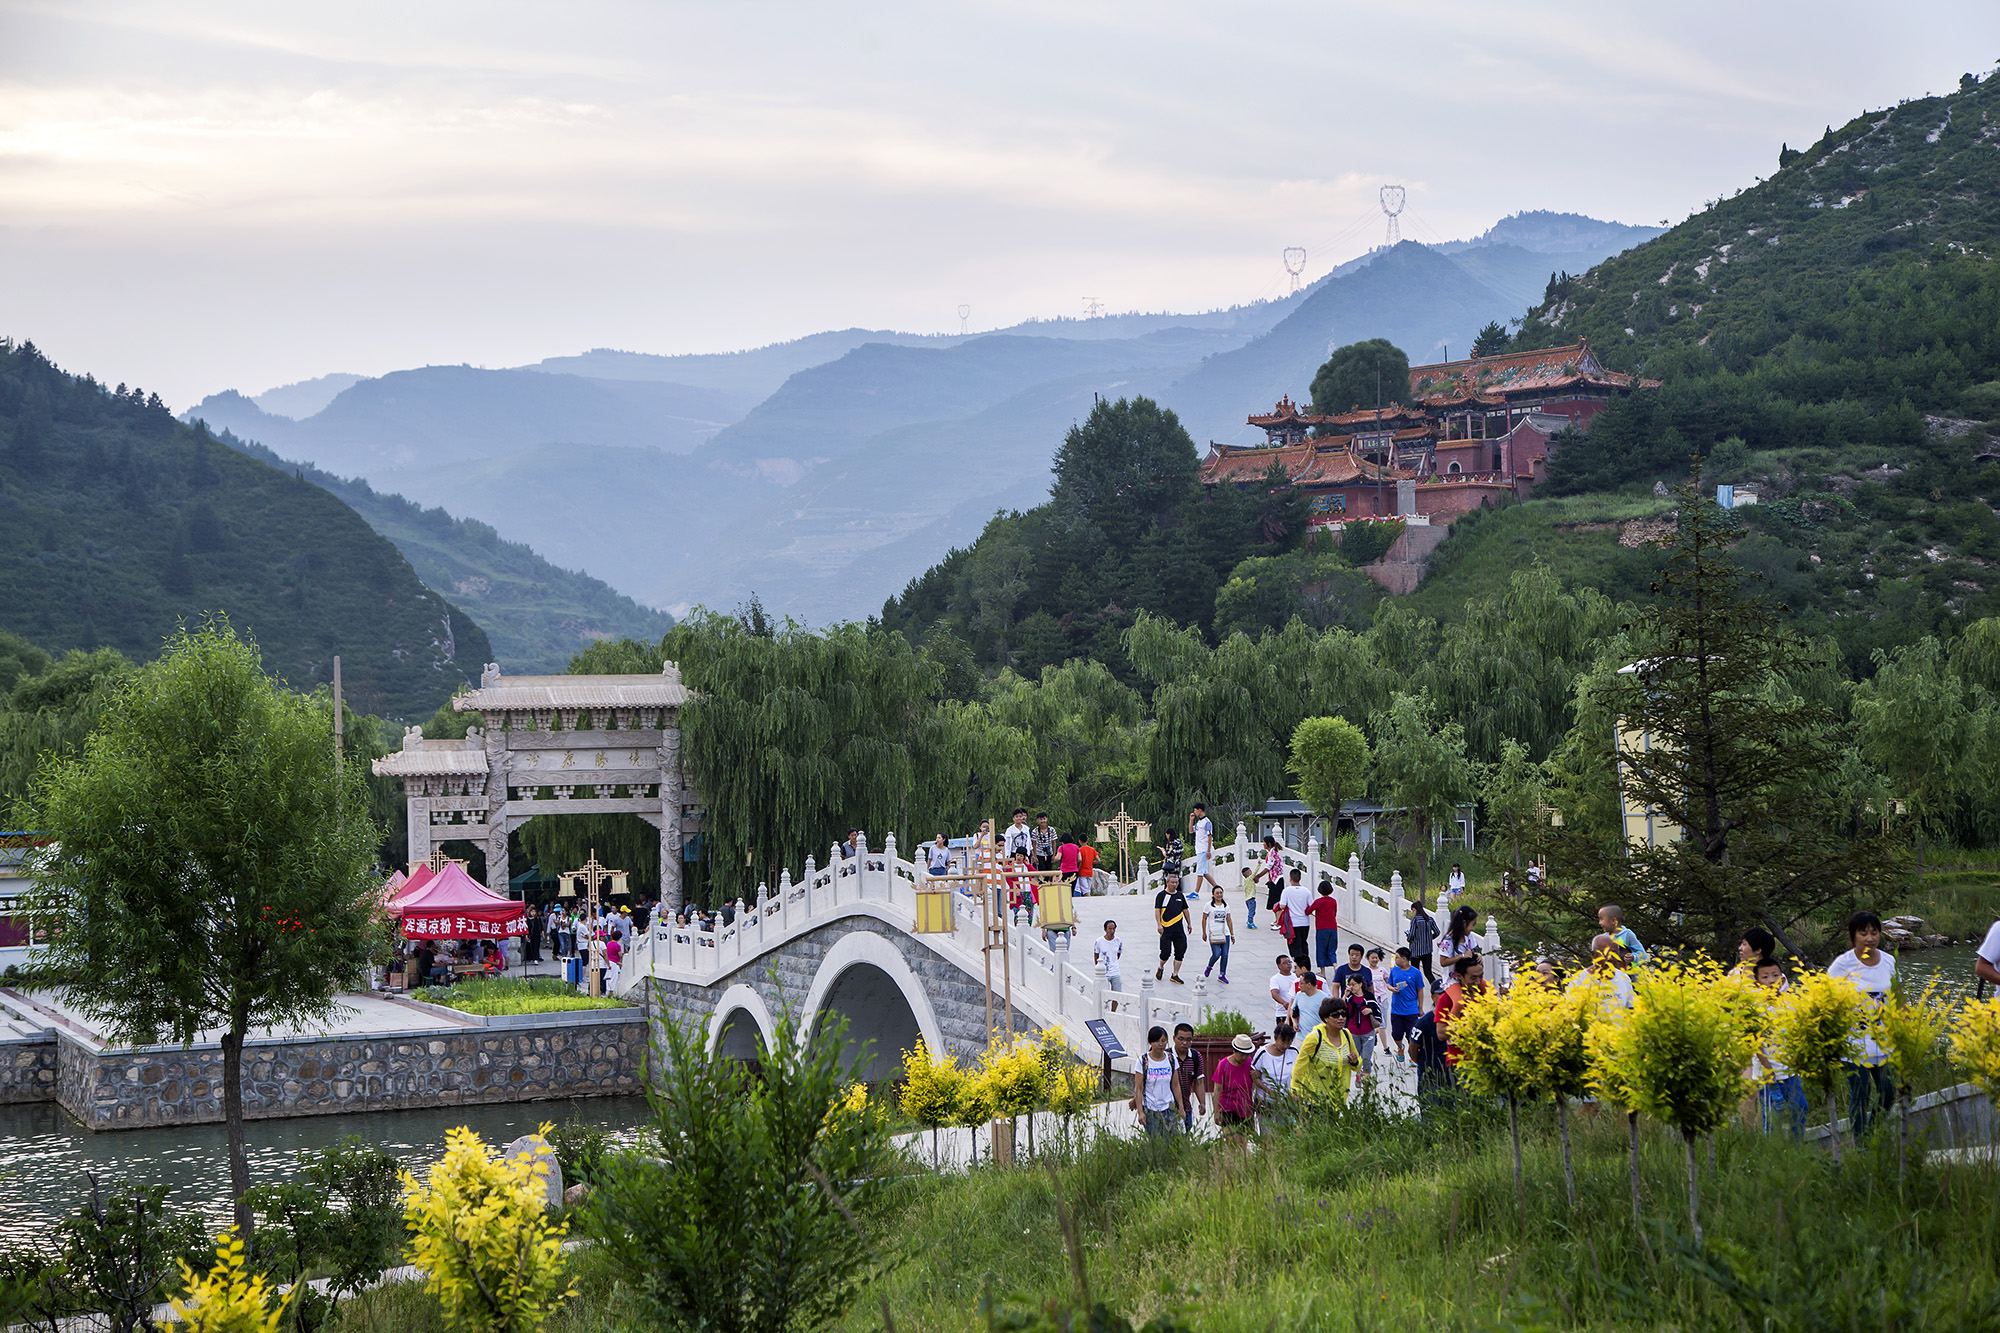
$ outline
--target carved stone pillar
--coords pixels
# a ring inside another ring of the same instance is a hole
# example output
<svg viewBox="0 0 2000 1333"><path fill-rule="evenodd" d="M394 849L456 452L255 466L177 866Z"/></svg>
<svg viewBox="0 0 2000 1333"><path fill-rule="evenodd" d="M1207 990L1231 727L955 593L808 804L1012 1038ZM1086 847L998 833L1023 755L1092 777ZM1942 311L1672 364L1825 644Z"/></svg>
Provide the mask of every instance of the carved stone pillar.
<svg viewBox="0 0 2000 1333"><path fill-rule="evenodd" d="M661 911L676 912L684 905L681 824L683 783L680 756L680 734L675 715L665 717L659 753L661 780L659 787L662 815L660 829Z"/></svg>
<svg viewBox="0 0 2000 1333"><path fill-rule="evenodd" d="M414 779L405 779L408 869L412 872L420 864L428 860L433 850L431 837L429 801L415 792L421 791L421 783Z"/></svg>
<svg viewBox="0 0 2000 1333"><path fill-rule="evenodd" d="M509 865L506 812L510 775L508 771L509 756L506 752L506 733L489 728L484 734L484 749L488 764L486 829L487 883L488 890L505 898L509 893Z"/></svg>

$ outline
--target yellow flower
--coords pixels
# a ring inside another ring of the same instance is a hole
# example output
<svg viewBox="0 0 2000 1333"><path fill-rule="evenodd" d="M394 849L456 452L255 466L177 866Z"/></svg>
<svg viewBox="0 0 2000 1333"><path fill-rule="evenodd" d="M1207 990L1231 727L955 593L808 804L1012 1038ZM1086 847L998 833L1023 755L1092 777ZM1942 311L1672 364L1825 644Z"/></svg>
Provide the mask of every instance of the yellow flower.
<svg viewBox="0 0 2000 1333"><path fill-rule="evenodd" d="M1893 992L1874 1015L1875 1034L1887 1054L1899 1086L1909 1089L1940 1054L1952 1022L1953 1011L1934 976L1921 992L1912 999Z"/></svg>
<svg viewBox="0 0 2000 1333"><path fill-rule="evenodd" d="M1770 1004L1765 1036L1775 1060L1823 1090L1829 1089L1842 1062L1853 1058L1855 1040L1866 1024L1869 1006L1865 995L1849 978L1813 973L1801 977Z"/></svg>
<svg viewBox="0 0 2000 1333"><path fill-rule="evenodd" d="M463 1126L448 1131L446 1155L430 1169L426 1183L404 1173L405 1222L413 1234L408 1260L427 1274L426 1288L440 1300L448 1324L464 1333L533 1333L576 1288L564 1278L561 1246L566 1224L552 1224L545 1215L547 1164L526 1153L502 1161L493 1157L478 1134ZM551 1127L545 1123L540 1131L545 1138Z"/></svg>
<svg viewBox="0 0 2000 1333"><path fill-rule="evenodd" d="M1010 1117L1032 1112L1043 1099L1046 1085L1046 1073L1039 1045L1034 1040L1020 1039L1010 1047L990 1047L982 1059L982 1076L990 1090L995 1110L999 1115Z"/></svg>
<svg viewBox="0 0 2000 1333"><path fill-rule="evenodd" d="M277 1333L285 1324L291 1292L273 1302L275 1291L263 1275L247 1273L244 1241L232 1230L218 1236L215 1263L206 1276L198 1277L184 1259L179 1263L187 1295L171 1303L177 1319L191 1333Z"/></svg>

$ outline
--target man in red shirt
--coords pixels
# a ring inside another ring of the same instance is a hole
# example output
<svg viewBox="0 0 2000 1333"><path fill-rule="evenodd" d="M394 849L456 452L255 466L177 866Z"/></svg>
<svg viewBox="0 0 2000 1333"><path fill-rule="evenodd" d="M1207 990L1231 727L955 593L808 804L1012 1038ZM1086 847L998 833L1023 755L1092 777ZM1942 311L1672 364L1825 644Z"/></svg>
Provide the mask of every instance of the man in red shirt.
<svg viewBox="0 0 2000 1333"><path fill-rule="evenodd" d="M1081 845L1079 853L1079 875L1076 885L1078 893L1089 894L1092 890L1091 885L1099 852L1094 844L1085 843Z"/></svg>
<svg viewBox="0 0 2000 1333"><path fill-rule="evenodd" d="M1449 1037L1449 1028L1452 1018L1463 1008L1469 997L1481 993L1486 989L1482 962L1478 955L1469 954L1460 957L1452 964L1456 980L1439 995L1435 1003L1435 1025L1438 1036L1445 1042L1447 1067L1454 1066L1459 1062L1459 1050Z"/></svg>

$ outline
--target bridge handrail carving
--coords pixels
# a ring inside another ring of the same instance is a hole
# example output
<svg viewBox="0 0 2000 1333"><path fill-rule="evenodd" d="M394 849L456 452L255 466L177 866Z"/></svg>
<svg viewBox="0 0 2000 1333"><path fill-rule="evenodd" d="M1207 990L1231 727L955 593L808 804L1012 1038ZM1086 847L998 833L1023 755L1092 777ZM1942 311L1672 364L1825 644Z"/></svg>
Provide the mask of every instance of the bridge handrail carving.
<svg viewBox="0 0 2000 1333"><path fill-rule="evenodd" d="M834 845L824 866L809 857L798 880L785 869L775 889L760 885L754 900L737 900L731 921L715 930L699 931L668 918L655 921L632 945L619 989L628 992L646 976L709 986L756 958L840 917L866 913L898 926L974 976L983 974L983 928L978 899L956 882L948 888L954 908L950 931L917 933L918 895L930 878L927 868L901 858L892 833L877 852L862 846L850 857ZM1015 913L1005 932L1016 1008L1042 1026L1059 1028L1079 1055L1095 1062L1097 1048L1084 1023L1103 1018L1131 1054L1143 1049L1146 1028L1186 1021L1199 1026L1211 1011L1205 980L1196 976L1185 1000L1155 993L1153 977L1142 967L1137 991L1113 992L1100 965L1073 962L1065 934L1043 944L1040 928ZM1299 868L1308 885L1330 878L1345 933L1393 949L1403 938L1407 910L1400 874L1392 874L1387 888L1365 882L1357 856L1344 869L1320 862L1317 841L1309 841L1305 853L1283 849L1284 866ZM1259 864L1240 823L1234 845L1215 849L1215 875L1235 899L1251 886L1246 874ZM1161 877L1142 860L1133 881L1113 887L1118 894L1154 893ZM1482 946L1490 958L1500 956L1497 925L1489 916Z"/></svg>

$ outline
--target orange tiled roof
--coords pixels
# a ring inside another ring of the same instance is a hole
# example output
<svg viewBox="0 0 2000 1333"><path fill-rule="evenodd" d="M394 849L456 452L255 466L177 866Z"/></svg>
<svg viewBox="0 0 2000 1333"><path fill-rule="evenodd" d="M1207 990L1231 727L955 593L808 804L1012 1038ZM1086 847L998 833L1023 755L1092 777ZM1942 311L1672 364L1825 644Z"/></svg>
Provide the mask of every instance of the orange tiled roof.
<svg viewBox="0 0 2000 1333"><path fill-rule="evenodd" d="M1507 394L1589 384L1618 388L1657 387L1657 381L1639 381L1630 375L1605 369L1586 343L1413 367L1409 370L1411 395L1423 404L1436 406L1465 401L1501 403Z"/></svg>
<svg viewBox="0 0 2000 1333"><path fill-rule="evenodd" d="M1310 441L1287 446L1244 448L1218 445L1200 465L1200 480L1205 484L1256 481L1266 474L1274 461L1282 464L1288 476L1296 478L1309 462L1312 449Z"/></svg>
<svg viewBox="0 0 2000 1333"><path fill-rule="evenodd" d="M1355 427L1363 427L1388 424L1401 419L1423 419L1426 415L1420 407L1399 405L1393 405L1380 409L1356 409L1349 412L1322 416L1312 419L1318 423Z"/></svg>

